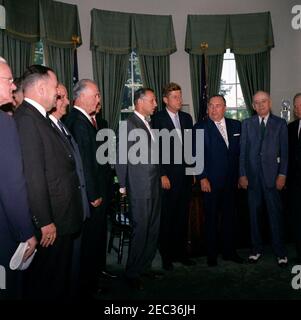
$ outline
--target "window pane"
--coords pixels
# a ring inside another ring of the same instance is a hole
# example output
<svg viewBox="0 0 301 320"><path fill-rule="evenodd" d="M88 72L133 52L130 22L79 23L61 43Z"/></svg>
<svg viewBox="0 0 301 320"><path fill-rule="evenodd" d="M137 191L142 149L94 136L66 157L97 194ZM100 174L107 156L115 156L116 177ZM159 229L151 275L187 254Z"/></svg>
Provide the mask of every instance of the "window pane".
<svg viewBox="0 0 301 320"><path fill-rule="evenodd" d="M234 54L230 52L230 49L227 49L224 55L224 59L230 59L234 60L235 58Z"/></svg>
<svg viewBox="0 0 301 320"><path fill-rule="evenodd" d="M236 81L236 68L235 61L233 60L224 60L223 62L223 66L221 79L227 83L228 84L237 82Z"/></svg>
<svg viewBox="0 0 301 320"><path fill-rule="evenodd" d="M243 96L242 92L241 87L239 84L237 87L237 106L242 108L246 108L246 106Z"/></svg>

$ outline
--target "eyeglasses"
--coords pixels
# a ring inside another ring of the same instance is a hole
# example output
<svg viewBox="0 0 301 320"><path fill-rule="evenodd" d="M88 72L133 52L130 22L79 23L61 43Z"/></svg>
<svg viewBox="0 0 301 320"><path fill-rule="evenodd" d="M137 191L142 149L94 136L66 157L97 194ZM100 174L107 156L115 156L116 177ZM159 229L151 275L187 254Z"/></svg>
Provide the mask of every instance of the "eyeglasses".
<svg viewBox="0 0 301 320"><path fill-rule="evenodd" d="M0 76L0 78L7 80L10 84L13 84L14 80L13 78L6 77Z"/></svg>

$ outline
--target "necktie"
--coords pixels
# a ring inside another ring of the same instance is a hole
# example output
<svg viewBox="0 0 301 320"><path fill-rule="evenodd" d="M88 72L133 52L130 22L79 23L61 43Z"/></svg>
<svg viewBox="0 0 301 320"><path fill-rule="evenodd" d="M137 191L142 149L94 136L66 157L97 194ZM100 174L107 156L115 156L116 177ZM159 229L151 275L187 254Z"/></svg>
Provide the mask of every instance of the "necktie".
<svg viewBox="0 0 301 320"><path fill-rule="evenodd" d="M265 132L266 126L264 120L264 118L262 118L260 125L261 139L263 140Z"/></svg>
<svg viewBox="0 0 301 320"><path fill-rule="evenodd" d="M92 123L96 130L97 130L97 123L94 117L92 115L91 119Z"/></svg>
<svg viewBox="0 0 301 320"><path fill-rule="evenodd" d="M145 124L150 133L152 140L154 140L154 138L153 133L151 127L152 129L151 125L151 121L150 117L145 117Z"/></svg>
<svg viewBox="0 0 301 320"><path fill-rule="evenodd" d="M177 133L179 137L179 138L181 141L182 142L181 126L180 124L179 117L178 113L177 112L174 116L174 123L176 130L177 128Z"/></svg>
<svg viewBox="0 0 301 320"><path fill-rule="evenodd" d="M72 147L73 149L73 145L71 139L71 135L68 133L63 124L59 119L58 122L57 122L60 129L63 134Z"/></svg>
<svg viewBox="0 0 301 320"><path fill-rule="evenodd" d="M221 122L216 122L217 127L224 140L226 145L227 145L228 148L229 146L229 144L227 135L223 126Z"/></svg>

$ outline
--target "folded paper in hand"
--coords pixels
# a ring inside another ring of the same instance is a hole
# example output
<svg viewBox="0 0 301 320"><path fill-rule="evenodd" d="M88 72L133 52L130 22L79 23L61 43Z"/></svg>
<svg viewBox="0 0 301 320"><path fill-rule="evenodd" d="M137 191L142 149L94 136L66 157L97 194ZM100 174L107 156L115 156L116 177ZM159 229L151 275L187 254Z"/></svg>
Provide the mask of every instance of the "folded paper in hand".
<svg viewBox="0 0 301 320"><path fill-rule="evenodd" d="M26 250L29 248L29 244L26 242L21 242L18 247L10 261L10 265L9 265L11 270L25 270L28 268L32 261L36 252L36 249L33 253L24 263L23 261Z"/></svg>

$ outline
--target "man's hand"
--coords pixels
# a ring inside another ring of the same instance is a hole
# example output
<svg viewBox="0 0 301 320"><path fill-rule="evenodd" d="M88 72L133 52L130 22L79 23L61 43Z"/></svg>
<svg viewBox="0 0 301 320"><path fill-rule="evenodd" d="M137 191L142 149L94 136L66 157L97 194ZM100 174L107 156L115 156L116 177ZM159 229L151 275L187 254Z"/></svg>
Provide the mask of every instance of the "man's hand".
<svg viewBox="0 0 301 320"><path fill-rule="evenodd" d="M166 176L162 176L161 178L161 182L162 188L166 190L170 190L171 186L169 178Z"/></svg>
<svg viewBox="0 0 301 320"><path fill-rule="evenodd" d="M29 247L28 248L25 252L23 259L23 263L24 262L33 254L37 244L38 243L36 238L35 237L36 236L34 236L29 239L25 241L27 242Z"/></svg>
<svg viewBox="0 0 301 320"><path fill-rule="evenodd" d="M41 228L42 237L40 243L41 246L44 247L48 247L49 245L53 245L54 242L56 238L56 227L54 223L49 224Z"/></svg>
<svg viewBox="0 0 301 320"><path fill-rule="evenodd" d="M280 190L278 191L282 190L285 185L286 180L286 176L280 175L278 175L276 179L276 186L277 190Z"/></svg>
<svg viewBox="0 0 301 320"><path fill-rule="evenodd" d="M90 202L91 205L96 208L97 207L101 205L102 203L102 199L103 201L102 197L101 197L97 199L92 202Z"/></svg>
<svg viewBox="0 0 301 320"><path fill-rule="evenodd" d="M248 178L245 176L241 176L239 179L239 184L241 188L246 189L248 188Z"/></svg>
<svg viewBox="0 0 301 320"><path fill-rule="evenodd" d="M211 192L211 186L209 180L206 178L200 180L201 190L204 192Z"/></svg>

